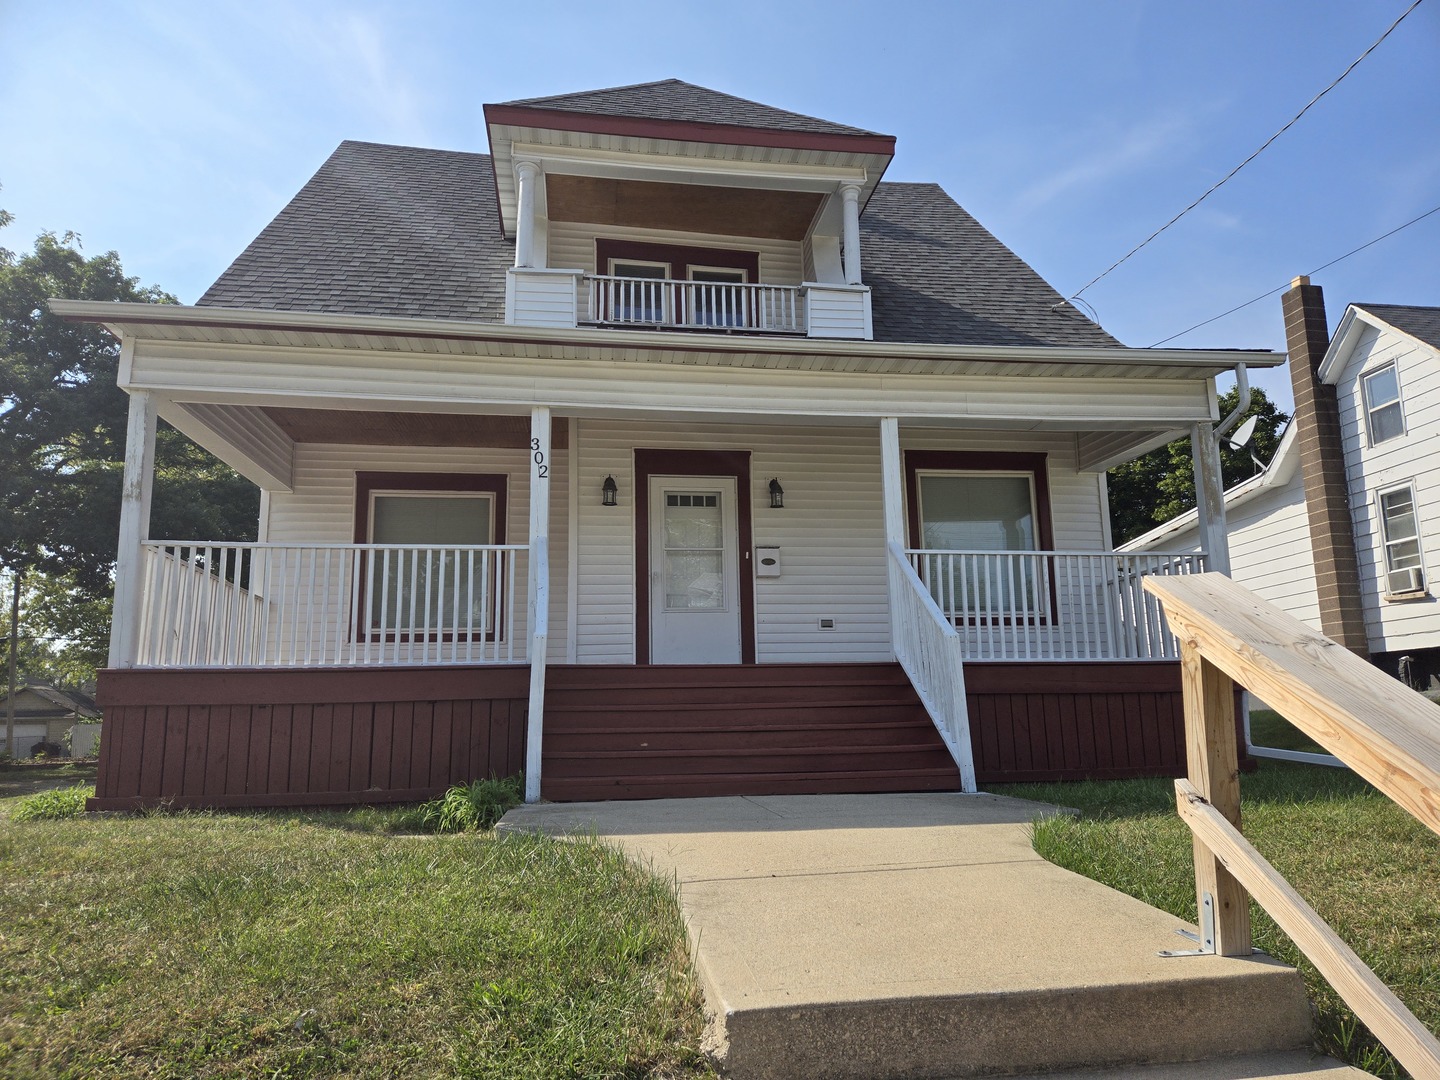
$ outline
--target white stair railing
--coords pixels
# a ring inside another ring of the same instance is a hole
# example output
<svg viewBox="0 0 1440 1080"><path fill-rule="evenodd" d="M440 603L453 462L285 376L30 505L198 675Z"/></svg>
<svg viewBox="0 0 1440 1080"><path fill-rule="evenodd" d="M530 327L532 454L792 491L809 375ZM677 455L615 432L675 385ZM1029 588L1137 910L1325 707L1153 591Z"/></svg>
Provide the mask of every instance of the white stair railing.
<svg viewBox="0 0 1440 1080"><path fill-rule="evenodd" d="M137 667L281 667L419 664L523 663L526 648L516 640L516 562L525 545L484 546L231 544L162 541L144 543L141 619Z"/></svg>
<svg viewBox="0 0 1440 1080"><path fill-rule="evenodd" d="M907 558L907 553L898 543L889 543L889 592L892 609L893 643L896 655L960 770L963 791L977 791L966 698L960 635L947 619Z"/></svg>
<svg viewBox="0 0 1440 1080"><path fill-rule="evenodd" d="M1141 588L1144 577L1196 574L1205 570L1205 558L1200 554L1027 551L934 550L909 549L907 553L923 584L961 636L966 660L1005 661L1046 660L1178 660L1178 643L1167 627L1160 603Z"/></svg>

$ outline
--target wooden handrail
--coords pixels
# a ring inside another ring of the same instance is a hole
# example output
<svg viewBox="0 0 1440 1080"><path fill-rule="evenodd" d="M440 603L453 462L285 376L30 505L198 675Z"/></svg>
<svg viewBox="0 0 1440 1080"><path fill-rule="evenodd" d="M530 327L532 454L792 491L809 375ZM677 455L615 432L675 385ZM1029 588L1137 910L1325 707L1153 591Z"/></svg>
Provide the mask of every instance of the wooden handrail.
<svg viewBox="0 0 1440 1080"><path fill-rule="evenodd" d="M1169 624L1183 643L1261 699L1431 829L1440 835L1440 707L1405 687L1359 657L1221 575L1208 573L1183 577L1147 578L1144 587L1162 601Z"/></svg>
<svg viewBox="0 0 1440 1080"><path fill-rule="evenodd" d="M1251 893L1325 976L1359 1017L1413 1076L1440 1077L1440 1043L1242 837L1233 701L1235 683L1246 687L1436 833L1440 833L1440 709L1353 654L1218 573L1191 576L1146 578L1144 588L1162 602L1169 625L1180 641L1189 779L1176 781L1177 808L1194 835L1197 899L1207 931L1204 950L1237 957L1250 954L1249 900Z"/></svg>

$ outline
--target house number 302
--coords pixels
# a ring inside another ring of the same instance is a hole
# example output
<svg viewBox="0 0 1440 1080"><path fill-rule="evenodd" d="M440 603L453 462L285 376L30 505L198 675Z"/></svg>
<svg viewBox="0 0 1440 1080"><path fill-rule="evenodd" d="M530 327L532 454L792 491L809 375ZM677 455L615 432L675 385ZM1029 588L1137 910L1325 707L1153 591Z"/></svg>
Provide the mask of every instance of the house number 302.
<svg viewBox="0 0 1440 1080"><path fill-rule="evenodd" d="M532 455L532 459L536 467L538 478L548 478L548 464L546 460L545 454L540 445L540 440L537 438L532 438L531 443Z"/></svg>

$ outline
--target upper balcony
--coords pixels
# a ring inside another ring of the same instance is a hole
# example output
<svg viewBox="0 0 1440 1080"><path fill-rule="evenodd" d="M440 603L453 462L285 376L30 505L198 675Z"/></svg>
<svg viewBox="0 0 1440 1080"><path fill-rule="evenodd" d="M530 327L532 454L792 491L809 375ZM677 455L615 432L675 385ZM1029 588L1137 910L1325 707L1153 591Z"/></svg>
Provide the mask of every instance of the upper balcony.
<svg viewBox="0 0 1440 1080"><path fill-rule="evenodd" d="M863 340L872 338L870 299L860 259L859 215L893 154L893 138L777 110L671 80L666 83L486 107L502 227L515 241L515 262L507 277L506 322L523 325L616 327L733 334L779 334Z"/></svg>

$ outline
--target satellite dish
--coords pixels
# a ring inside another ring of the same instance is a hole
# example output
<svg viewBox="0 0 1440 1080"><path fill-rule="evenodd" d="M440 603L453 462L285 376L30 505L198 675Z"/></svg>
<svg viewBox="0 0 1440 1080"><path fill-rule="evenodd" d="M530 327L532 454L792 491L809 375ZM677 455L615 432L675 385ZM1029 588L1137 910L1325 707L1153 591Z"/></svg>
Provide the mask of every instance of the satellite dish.
<svg viewBox="0 0 1440 1080"><path fill-rule="evenodd" d="M1259 418L1257 415L1252 415L1243 422L1227 439L1232 449L1239 450L1244 449L1252 438Z"/></svg>
<svg viewBox="0 0 1440 1080"><path fill-rule="evenodd" d="M1251 415L1225 440L1231 448L1238 451L1246 449L1252 438L1259 418L1258 415ZM1249 453L1257 474L1265 468L1252 449Z"/></svg>

